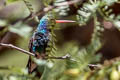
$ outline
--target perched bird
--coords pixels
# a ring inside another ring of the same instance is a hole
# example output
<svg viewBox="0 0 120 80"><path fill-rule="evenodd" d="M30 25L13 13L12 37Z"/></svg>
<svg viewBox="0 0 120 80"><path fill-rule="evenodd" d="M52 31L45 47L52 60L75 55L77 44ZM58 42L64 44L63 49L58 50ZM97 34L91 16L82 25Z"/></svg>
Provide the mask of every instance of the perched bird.
<svg viewBox="0 0 120 80"><path fill-rule="evenodd" d="M66 20L56 20L52 18L48 15L46 15L42 17L39 24L37 28L34 32L32 37L29 43L29 51L35 54L38 59L41 58L42 59L47 55L45 54L46 50L47 44L50 40L50 29L49 28L51 20L52 21L56 23L61 23L70 22L74 22L76 21ZM29 73L31 73L35 71L36 71L37 65L30 59L32 58L29 58L28 65L27 65ZM36 74L39 76L42 74L38 73Z"/></svg>

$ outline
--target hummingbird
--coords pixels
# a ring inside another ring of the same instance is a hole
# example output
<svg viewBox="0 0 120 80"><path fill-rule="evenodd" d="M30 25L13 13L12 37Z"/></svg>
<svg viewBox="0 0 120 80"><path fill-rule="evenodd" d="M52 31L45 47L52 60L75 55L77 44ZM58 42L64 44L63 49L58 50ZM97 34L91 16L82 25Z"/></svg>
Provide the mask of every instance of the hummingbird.
<svg viewBox="0 0 120 80"><path fill-rule="evenodd" d="M50 30L51 32L50 28L49 28L52 21L56 23L69 23L74 22L76 21L68 20L55 20L55 19L50 17L49 15L46 15L42 17L39 24L37 28L34 32L30 40L29 45L29 51L35 54L36 58L40 59L44 59L44 58L46 55L46 48L48 47L48 43L50 40ZM28 69L28 72L31 73L37 70L37 66L31 59L31 57L30 57L27 65ZM38 76L41 76L41 73L37 73Z"/></svg>

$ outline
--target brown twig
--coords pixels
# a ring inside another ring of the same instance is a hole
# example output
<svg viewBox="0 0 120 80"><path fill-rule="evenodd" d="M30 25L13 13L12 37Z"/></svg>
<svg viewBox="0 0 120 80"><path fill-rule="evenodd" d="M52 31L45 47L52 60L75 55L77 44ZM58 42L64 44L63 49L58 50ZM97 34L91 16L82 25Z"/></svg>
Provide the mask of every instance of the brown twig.
<svg viewBox="0 0 120 80"><path fill-rule="evenodd" d="M15 46L11 44L0 43L0 46L3 46L9 48L15 49L26 54L31 55L29 56L34 56L35 58L35 54L32 53L21 48Z"/></svg>
<svg viewBox="0 0 120 80"><path fill-rule="evenodd" d="M0 70L9 70L11 68L8 66L0 66Z"/></svg>
<svg viewBox="0 0 120 80"><path fill-rule="evenodd" d="M0 46L3 46L9 48L15 49L28 55L36 57L35 56L35 54L25 50L21 48L15 46L11 44L0 43ZM65 56L59 57L46 57L46 59L66 59L70 58L70 55L66 54Z"/></svg>
<svg viewBox="0 0 120 80"><path fill-rule="evenodd" d="M89 67L94 68L101 69L102 67L102 65L100 64L88 64Z"/></svg>
<svg viewBox="0 0 120 80"><path fill-rule="evenodd" d="M47 59L60 59L64 60L65 59L69 59L70 57L70 55L68 54L64 55L66 56L55 57L51 56L53 57L47 57Z"/></svg>

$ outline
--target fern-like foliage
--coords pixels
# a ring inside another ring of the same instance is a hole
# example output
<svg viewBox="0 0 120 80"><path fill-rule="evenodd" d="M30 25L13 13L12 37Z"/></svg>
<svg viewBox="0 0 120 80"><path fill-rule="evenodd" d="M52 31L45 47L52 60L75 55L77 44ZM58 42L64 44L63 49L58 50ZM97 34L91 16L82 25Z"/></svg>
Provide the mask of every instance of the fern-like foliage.
<svg viewBox="0 0 120 80"><path fill-rule="evenodd" d="M82 25L86 25L89 20L93 19L94 23L92 26L94 26L90 44L89 44L86 46L80 46L74 41L65 43L62 47L60 47L56 46L56 42L57 40L56 35L54 31L55 31L57 27L55 23L55 14L61 14L66 15L69 6L68 5L59 7L56 9L59 9L57 13L54 13L54 10L49 13L46 13L50 15L49 18L50 19L49 26L50 36L50 40L46 49L46 54L48 54L48 56L46 57L50 58L49 60L45 59L46 60L42 60L34 58L33 60L38 66L38 71L44 70L44 72L41 77L41 80L119 80L120 78L120 60L119 58L115 60L106 61L97 69L92 70L89 68L89 64L98 64L98 63L100 60L101 55L96 55L96 54L100 48L104 45L104 42L102 42L102 37L101 39L102 34L104 31L104 25L99 21L99 17L98 14L103 20L108 21L109 21L118 29L120 29L120 15L116 16L114 15L116 14L112 13L112 9L109 9L109 6L113 5L115 3L120 1L117 0L88 0L87 2L83 3L83 5L78 11L77 18L77 22L80 26ZM8 69L14 71L16 71L16 74L7 75L7 77L1 75L0 78L2 80L38 80L40 79L36 78L34 73L30 74L29 75L27 69L21 69L9 67L5 68L7 67L1 68L0 66L0 69ZM60 5L58 4L66 1L64 0L59 0L51 1L53 0L48 0L48 2L45 2L46 0L44 2L46 6L50 6L48 5L52 3L55 5ZM59 60L52 59L49 57L58 57L66 55L66 54L70 56L70 57L65 59ZM24 1L31 11L31 6L27 0L24 0Z"/></svg>
<svg viewBox="0 0 120 80"><path fill-rule="evenodd" d="M90 2L85 3L82 8L81 7L79 11L78 9L78 13L77 18L80 26L81 25L85 25L86 23L90 18L90 17L94 16L93 15L96 11L100 5L100 1L96 1L96 0L95 1L91 0L88 1Z"/></svg>
<svg viewBox="0 0 120 80"><path fill-rule="evenodd" d="M70 10L69 7L69 5L64 5L66 6L61 6L55 9L55 10L58 14L62 16L66 16L68 11ZM59 4L66 2L68 1L66 0L55 0L54 3L55 6L59 6Z"/></svg>
<svg viewBox="0 0 120 80"><path fill-rule="evenodd" d="M54 14L54 12L50 12L49 14L50 16L49 17L50 21L49 19L50 22L48 22L49 26L48 24L48 28L50 32L49 35L50 33L50 41L48 43L48 47L46 49L47 52L45 53L49 55L48 56L54 55L55 54L57 49L56 46L56 33L55 35L54 31L56 28L55 17L52 15L50 14Z"/></svg>

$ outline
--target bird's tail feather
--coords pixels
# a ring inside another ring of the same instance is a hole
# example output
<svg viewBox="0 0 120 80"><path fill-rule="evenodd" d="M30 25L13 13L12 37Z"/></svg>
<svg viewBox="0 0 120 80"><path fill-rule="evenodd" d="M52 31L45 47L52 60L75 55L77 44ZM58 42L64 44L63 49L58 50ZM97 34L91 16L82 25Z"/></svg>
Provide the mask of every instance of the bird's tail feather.
<svg viewBox="0 0 120 80"><path fill-rule="evenodd" d="M42 73L38 72L37 68L37 64L35 64L32 60L31 56L30 55L27 66L29 74L30 74L34 72L36 73L36 77L41 77ZM41 57L39 54L38 53L36 58L40 59L44 59L43 58L42 56L46 56L45 55L41 55Z"/></svg>

